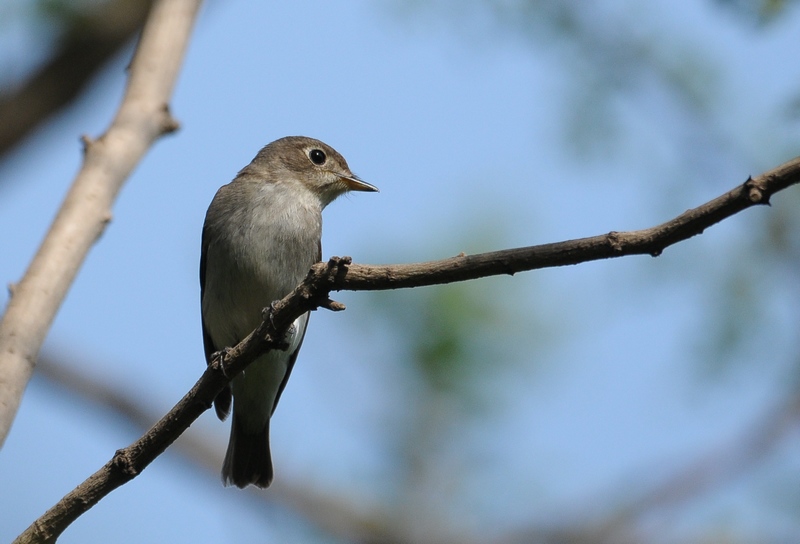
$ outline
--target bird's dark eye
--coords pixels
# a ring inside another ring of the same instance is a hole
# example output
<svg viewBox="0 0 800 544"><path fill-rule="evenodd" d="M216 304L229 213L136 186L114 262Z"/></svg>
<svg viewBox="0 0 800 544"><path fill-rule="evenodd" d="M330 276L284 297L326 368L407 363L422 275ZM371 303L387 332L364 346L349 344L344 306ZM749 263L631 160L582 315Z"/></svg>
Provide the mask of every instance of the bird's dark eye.
<svg viewBox="0 0 800 544"><path fill-rule="evenodd" d="M312 149L309 153L309 157L312 162L317 165L323 165L326 161L326 154L322 150L318 149Z"/></svg>

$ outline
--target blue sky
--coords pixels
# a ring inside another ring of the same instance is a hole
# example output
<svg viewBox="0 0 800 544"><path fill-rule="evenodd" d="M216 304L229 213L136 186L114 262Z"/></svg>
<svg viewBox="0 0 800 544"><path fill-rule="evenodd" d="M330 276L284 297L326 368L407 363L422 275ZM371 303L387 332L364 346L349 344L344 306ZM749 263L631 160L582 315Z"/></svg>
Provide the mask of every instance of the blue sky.
<svg viewBox="0 0 800 544"><path fill-rule="evenodd" d="M769 32L758 33L709 2L653 2L647 9L619 0L598 3L590 17L654 47L644 58L655 66L609 100L616 129L587 156L570 147L568 120L592 75L580 50L546 37L533 41L483 27L480 9L466 22L429 11L404 15L392 2L211 2L201 13L171 107L182 129L157 143L122 190L111 225L93 250L60 311L44 349L137 395L156 413L165 412L194 383L203 369L197 270L203 217L213 194L271 140L298 133L323 139L343 154L356 174L381 188L380 194L357 194L335 201L325 212L323 256L350 254L356 262L409 262L651 226L722 193L752 175L791 157L775 104L797 92L798 13L795 7ZM500 312L513 317L499 333L497 371L486 378L488 392L499 400L487 416L436 442L433 452L452 472L404 497L421 530L439 523L468 533L578 518L605 494L635 489L729 440L772 404L794 354L794 323L786 320L792 289L775 285L766 319L775 324L769 342L759 342L759 365L744 365L718 379L697 371L698 345L713 303L713 284L746 236L770 209L747 211L654 259L638 257L474 282L470 288L498 295ZM300 359L272 423L276 478L346 498L361 507L397 501L404 487L393 474L391 436L416 397L404 380L403 341L369 315L375 300L362 293L340 293L347 312L314 314ZM187 468L169 451L131 483L116 491L66 531L60 541L328 541L285 510L245 507L234 489L223 489L218 479ZM0 540L9 540L138 435L136 431L34 379L0 457L0 510L15 513L0 522ZM78 137L102 134L121 98L129 50L104 72L89 93L0 165L1 279L11 283L22 275L81 159ZM705 534L722 525L752 532L799 531L791 518L764 507L764 484L798 464L790 456L795 439L753 474L678 511L670 534ZM696 99L712 101L702 108L688 107L658 84L665 65L684 75L689 64L711 81ZM221 456L229 430L208 412L189 431L216 443ZM4 46L21 51L23 38Z"/></svg>

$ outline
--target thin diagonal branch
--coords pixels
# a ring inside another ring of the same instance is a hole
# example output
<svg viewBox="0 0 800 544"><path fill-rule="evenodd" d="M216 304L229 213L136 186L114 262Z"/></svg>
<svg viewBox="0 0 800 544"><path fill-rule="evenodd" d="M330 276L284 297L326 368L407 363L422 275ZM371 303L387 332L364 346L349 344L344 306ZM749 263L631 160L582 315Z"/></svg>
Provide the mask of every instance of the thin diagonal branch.
<svg viewBox="0 0 800 544"><path fill-rule="evenodd" d="M705 229L749 207L768 203L771 195L800 181L800 158L796 158L739 186L709 202L686 212L672 220L648 229L626 232L615 232L588 238L468 256L464 255L433 262L402 265L354 265L348 257L333 257L327 262L314 265L305 279L290 294L267 309L262 324L238 345L216 358L189 392L159 421L146 434L129 446L116 452L112 459L32 524L15 542L51 542L73 521L114 489L137 476L208 408L225 385L257 357L270 349L279 349L290 325L303 313L321 307L340 310L343 306L330 300L329 293L335 290L382 290L448 283L542 268L560 266L608 258L639 254L659 255L667 247L701 233Z"/></svg>
<svg viewBox="0 0 800 544"><path fill-rule="evenodd" d="M94 142L85 137L85 159L80 170L43 242L20 283L12 288L12 297L0 324L0 447L4 441L12 424L23 393L32 373L38 353L57 311L88 252L110 221L112 204L129 174L154 142L163 134L177 129L177 124L169 114L168 104L201 0L160 0L154 4L130 68L130 76L124 98L115 118L106 133Z"/></svg>
<svg viewBox="0 0 800 544"><path fill-rule="evenodd" d="M406 541L393 536L392 528L386 527L387 514L374 509L366 512L344 497L330 495L312 487L284 481L277 481L272 484L268 494L249 486L246 491L249 499L260 504L262 508L273 508L280 504L287 505L304 516L322 530L344 541L357 542L379 542L387 544L397 541ZM145 431L159 415L149 403L145 403L123 387L115 387L86 371L78 370L61 356L42 353L34 379L45 380L47 384L69 396L94 405L117 416L138 430ZM187 462L218 481L224 450L215 438L192 432L182 434L170 451L182 456Z"/></svg>
<svg viewBox="0 0 800 544"><path fill-rule="evenodd" d="M462 281L496 275L511 275L522 271L577 264L584 262L633 255L660 255L666 247L700 234L707 228L751 206L768 203L774 193L800 182L800 156L737 187L713 200L686 212L668 222L643 230L610 233L587 238L473 255L461 255L448 259L416 264L375 266L371 265L350 265L345 273L332 278L323 264L317 264L312 271L320 285L312 290L316 297L324 296L320 290L323 285L330 285L330 290L381 290L425 286Z"/></svg>

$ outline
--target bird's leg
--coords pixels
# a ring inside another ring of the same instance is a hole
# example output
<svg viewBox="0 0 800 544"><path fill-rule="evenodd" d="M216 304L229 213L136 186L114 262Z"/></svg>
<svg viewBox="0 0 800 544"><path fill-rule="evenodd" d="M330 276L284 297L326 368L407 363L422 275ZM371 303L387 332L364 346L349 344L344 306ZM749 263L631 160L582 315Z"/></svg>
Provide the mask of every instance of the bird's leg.
<svg viewBox="0 0 800 544"><path fill-rule="evenodd" d="M224 347L224 348L211 354L210 359L210 366L214 366L215 368L220 370L226 378L230 378L226 371L226 360L230 355L232 348L230 347Z"/></svg>
<svg viewBox="0 0 800 544"><path fill-rule="evenodd" d="M263 308L261 316L263 321L269 321L272 326L275 327L274 318L274 314L277 310L278 301L272 301L268 307Z"/></svg>
<svg viewBox="0 0 800 544"><path fill-rule="evenodd" d="M273 328L277 328L274 322L274 313L278 310L277 305L279 301L272 301L268 307L263 308L262 313L262 320L269 321ZM297 329L293 322L282 339L277 342L275 348L285 352L290 347L290 343L287 339L288 336L295 334ZM267 340L272 340L271 336L267 335Z"/></svg>

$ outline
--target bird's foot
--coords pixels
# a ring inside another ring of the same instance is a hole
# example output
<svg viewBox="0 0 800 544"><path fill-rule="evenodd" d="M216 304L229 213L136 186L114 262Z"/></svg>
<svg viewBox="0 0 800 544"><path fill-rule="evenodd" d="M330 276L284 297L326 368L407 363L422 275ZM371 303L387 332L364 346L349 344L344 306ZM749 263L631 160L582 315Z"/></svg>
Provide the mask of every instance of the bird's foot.
<svg viewBox="0 0 800 544"><path fill-rule="evenodd" d="M268 307L263 308L261 313L262 321L269 321L272 326L275 326L273 317L275 313L278 309L277 305L279 301L272 301Z"/></svg>
<svg viewBox="0 0 800 544"><path fill-rule="evenodd" d="M262 320L269 322L273 329L277 328L274 321L274 315L278 310L277 304L281 301L272 301L268 307L263 308L262 313ZM297 327L292 323L283 338L275 343L274 349L285 351L290 347L290 343L289 339L297 332ZM267 341L273 341L271 334L267 334Z"/></svg>
<svg viewBox="0 0 800 544"><path fill-rule="evenodd" d="M233 348L225 347L217 352L212 353L210 359L212 362L211 364L221 371L226 378L230 378L229 377L226 371L227 366L226 361L229 358Z"/></svg>

